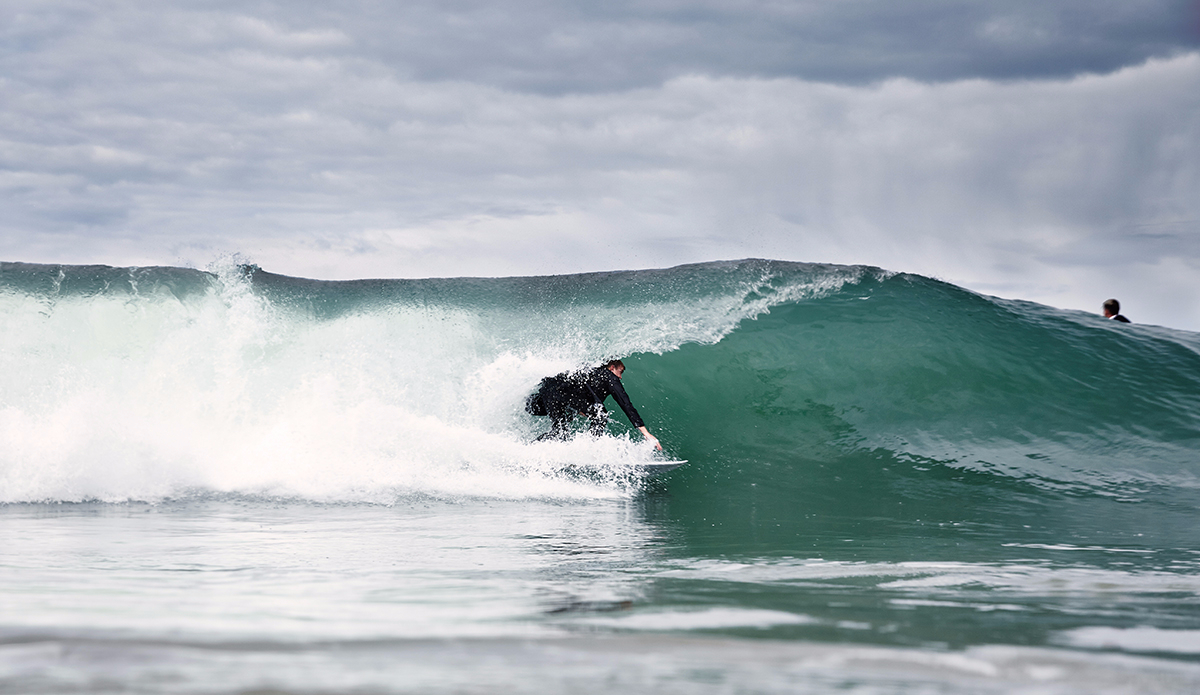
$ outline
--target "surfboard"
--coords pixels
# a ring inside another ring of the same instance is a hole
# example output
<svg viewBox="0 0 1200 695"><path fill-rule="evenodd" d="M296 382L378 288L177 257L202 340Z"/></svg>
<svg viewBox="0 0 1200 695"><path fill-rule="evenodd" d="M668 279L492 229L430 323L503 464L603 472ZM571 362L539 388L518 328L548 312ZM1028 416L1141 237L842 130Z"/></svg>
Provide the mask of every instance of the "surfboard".
<svg viewBox="0 0 1200 695"><path fill-rule="evenodd" d="M635 464L636 469L651 475L655 475L676 469L689 462L686 460L670 460L668 461L663 461L640 464Z"/></svg>

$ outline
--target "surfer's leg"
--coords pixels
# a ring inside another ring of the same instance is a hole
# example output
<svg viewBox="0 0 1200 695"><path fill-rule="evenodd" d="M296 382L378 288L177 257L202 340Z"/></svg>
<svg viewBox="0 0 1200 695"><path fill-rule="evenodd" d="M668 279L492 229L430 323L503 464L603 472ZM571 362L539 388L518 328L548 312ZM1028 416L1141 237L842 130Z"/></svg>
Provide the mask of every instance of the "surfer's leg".
<svg viewBox="0 0 1200 695"><path fill-rule="evenodd" d="M604 408L602 404L597 404L591 408L589 412L584 413L589 419L589 430L592 435L598 437L606 434L609 417L608 411Z"/></svg>
<svg viewBox="0 0 1200 695"><path fill-rule="evenodd" d="M551 427L548 431L537 438L537 441L550 440L564 440L568 438L570 432L569 427L571 418L556 418L552 417Z"/></svg>
<svg viewBox="0 0 1200 695"><path fill-rule="evenodd" d="M547 413L551 420L551 427L547 432L538 437L537 441L552 440L556 439L560 440L568 438L573 414L556 392L552 391L544 395L544 401Z"/></svg>

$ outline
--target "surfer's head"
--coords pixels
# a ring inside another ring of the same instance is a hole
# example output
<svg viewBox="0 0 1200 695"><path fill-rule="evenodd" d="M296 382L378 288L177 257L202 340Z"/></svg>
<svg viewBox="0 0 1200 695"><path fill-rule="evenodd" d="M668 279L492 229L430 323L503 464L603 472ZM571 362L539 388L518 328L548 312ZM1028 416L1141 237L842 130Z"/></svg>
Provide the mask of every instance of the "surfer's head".
<svg viewBox="0 0 1200 695"><path fill-rule="evenodd" d="M1103 304L1103 309L1105 317L1111 317L1120 313L1120 304L1118 300L1114 299L1108 299Z"/></svg>
<svg viewBox="0 0 1200 695"><path fill-rule="evenodd" d="M625 370L625 366L621 360L612 360L604 365L619 378L621 377L624 370Z"/></svg>

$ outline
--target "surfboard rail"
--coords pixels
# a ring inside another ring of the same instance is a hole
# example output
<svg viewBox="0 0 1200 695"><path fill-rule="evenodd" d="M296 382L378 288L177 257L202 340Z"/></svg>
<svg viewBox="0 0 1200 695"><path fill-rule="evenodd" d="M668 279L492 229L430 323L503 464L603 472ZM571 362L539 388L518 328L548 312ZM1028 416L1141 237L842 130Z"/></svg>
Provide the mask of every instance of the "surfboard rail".
<svg viewBox="0 0 1200 695"><path fill-rule="evenodd" d="M655 475L676 469L688 463L688 460L668 460L639 464L635 464L635 467L644 472L650 474Z"/></svg>

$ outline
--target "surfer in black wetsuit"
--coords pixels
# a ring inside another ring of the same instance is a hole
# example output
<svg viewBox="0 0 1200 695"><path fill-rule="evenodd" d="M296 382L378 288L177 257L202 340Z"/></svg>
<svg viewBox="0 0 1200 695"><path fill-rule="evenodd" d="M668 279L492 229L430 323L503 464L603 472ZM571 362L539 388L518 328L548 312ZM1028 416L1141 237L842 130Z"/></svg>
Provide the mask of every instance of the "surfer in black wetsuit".
<svg viewBox="0 0 1200 695"><path fill-rule="evenodd" d="M619 360L612 360L606 364L588 371L560 374L543 380L538 391L527 400L526 410L532 414L551 417L551 429L537 439L565 439L569 433L569 426L577 414L590 418L589 429L596 436L604 433L608 418L608 413L603 404L607 396L612 396L633 425L661 451L661 444L648 430L624 389L620 379L626 366Z"/></svg>
<svg viewBox="0 0 1200 695"><path fill-rule="evenodd" d="M1117 299L1108 299L1103 304L1103 312L1105 317L1120 322L1127 323L1131 323L1127 318L1120 314L1120 305Z"/></svg>

